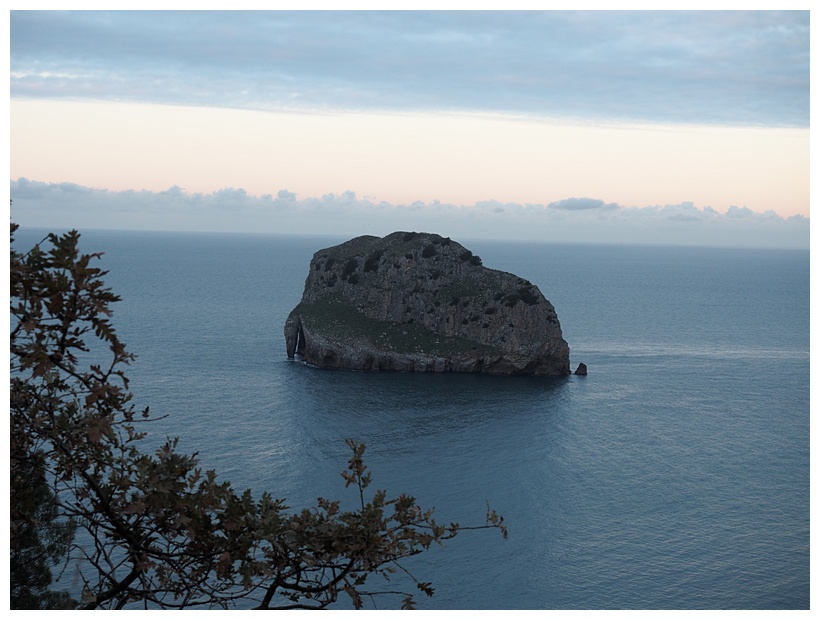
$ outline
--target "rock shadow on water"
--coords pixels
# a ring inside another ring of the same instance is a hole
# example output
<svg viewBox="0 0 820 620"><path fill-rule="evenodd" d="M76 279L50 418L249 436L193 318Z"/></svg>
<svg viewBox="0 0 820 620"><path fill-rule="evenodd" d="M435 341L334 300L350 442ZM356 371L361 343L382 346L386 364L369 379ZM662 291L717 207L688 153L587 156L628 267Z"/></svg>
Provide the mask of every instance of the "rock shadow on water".
<svg viewBox="0 0 820 620"><path fill-rule="evenodd" d="M512 377L463 373L423 373L343 371L318 370L303 364L291 364L289 383L291 398L298 399L301 411L309 412L309 419L302 420L305 425L317 429L333 443L339 443L338 438L352 436L373 441L373 448L380 446L400 446L424 437L446 435L456 440L461 432L495 432L500 425L532 424L532 417L545 417L560 408L560 403L570 397L567 389L572 377L517 376Z"/></svg>

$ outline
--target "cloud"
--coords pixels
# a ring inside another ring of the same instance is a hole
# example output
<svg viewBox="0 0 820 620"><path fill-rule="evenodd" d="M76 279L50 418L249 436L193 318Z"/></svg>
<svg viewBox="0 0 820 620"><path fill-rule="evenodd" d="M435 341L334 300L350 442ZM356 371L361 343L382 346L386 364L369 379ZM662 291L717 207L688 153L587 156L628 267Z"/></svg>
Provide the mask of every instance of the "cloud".
<svg viewBox="0 0 820 620"><path fill-rule="evenodd" d="M620 243L809 248L809 219L798 215L785 219L772 212L758 213L743 207L732 207L724 214L708 206L700 209L691 202L641 207L625 207L592 198L571 198L548 205L483 201L470 205L456 205L439 202L399 204L372 201L351 191L301 199L294 193L284 189L273 195L253 196L243 189L227 188L211 193L189 193L177 186L161 192L100 190L67 183L44 183L23 178L11 181L12 221L28 227L58 229L112 228L117 229L211 231L252 233L351 236L366 234L384 235L396 230L426 230L459 239L493 239L585 243Z"/></svg>
<svg viewBox="0 0 820 620"><path fill-rule="evenodd" d="M135 11L11 11L10 24L11 97L66 97L271 110L276 109L430 111L473 111L541 116L740 125L809 126L809 11L533 11L386 11L262 11Z"/></svg>
<svg viewBox="0 0 820 620"><path fill-rule="evenodd" d="M747 218L754 217L755 213L749 209L745 207L739 207L732 204L727 211L727 217L736 219L743 218Z"/></svg>
<svg viewBox="0 0 820 620"><path fill-rule="evenodd" d="M561 210L574 211L596 209L616 209L620 206L614 203L606 203L602 200L598 199L584 198L574 198L574 197L550 203L547 208Z"/></svg>

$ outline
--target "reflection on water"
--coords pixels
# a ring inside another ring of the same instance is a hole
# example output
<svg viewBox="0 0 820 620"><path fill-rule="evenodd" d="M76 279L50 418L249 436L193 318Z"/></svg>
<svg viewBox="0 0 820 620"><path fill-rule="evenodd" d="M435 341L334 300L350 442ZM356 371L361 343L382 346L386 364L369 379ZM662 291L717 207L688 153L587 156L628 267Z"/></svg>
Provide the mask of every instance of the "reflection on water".
<svg viewBox="0 0 820 620"><path fill-rule="evenodd" d="M298 402L305 418L304 423L324 430L323 434L371 436L374 450L379 450L379 446L391 446L390 450L415 445L409 440L419 440L429 437L437 441L445 441L463 428L475 433L522 417L543 416L553 410L555 401L565 398L570 377L504 377L468 374L382 373L323 370L292 362L289 373L289 390Z"/></svg>

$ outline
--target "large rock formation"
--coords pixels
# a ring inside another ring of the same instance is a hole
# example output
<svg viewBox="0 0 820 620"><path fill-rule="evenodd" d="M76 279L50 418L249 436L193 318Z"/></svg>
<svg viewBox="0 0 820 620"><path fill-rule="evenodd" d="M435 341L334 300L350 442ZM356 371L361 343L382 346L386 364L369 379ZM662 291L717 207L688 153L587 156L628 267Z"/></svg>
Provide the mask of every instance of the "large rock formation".
<svg viewBox="0 0 820 620"><path fill-rule="evenodd" d="M562 334L556 311L535 285L515 275L483 267L480 258L451 239L428 233L397 232L382 238L367 235L317 252L311 262L302 300L290 314L284 328L288 358L297 356L311 364L325 368L435 372L476 372L507 375L569 375L569 348Z"/></svg>

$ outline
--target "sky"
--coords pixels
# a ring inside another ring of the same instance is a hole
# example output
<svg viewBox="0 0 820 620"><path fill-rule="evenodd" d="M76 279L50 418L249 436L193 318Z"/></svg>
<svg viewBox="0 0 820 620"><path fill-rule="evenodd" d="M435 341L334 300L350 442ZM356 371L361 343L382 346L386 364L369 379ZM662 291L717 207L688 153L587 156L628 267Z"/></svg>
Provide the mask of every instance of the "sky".
<svg viewBox="0 0 820 620"><path fill-rule="evenodd" d="M809 11L800 11L94 11L10 11L10 188L13 220L27 226L351 235L422 229L452 237L584 242L809 247L810 165Z"/></svg>

